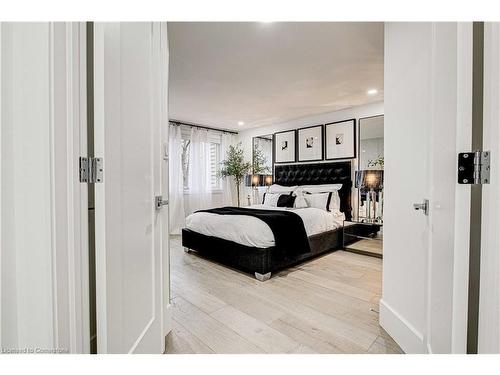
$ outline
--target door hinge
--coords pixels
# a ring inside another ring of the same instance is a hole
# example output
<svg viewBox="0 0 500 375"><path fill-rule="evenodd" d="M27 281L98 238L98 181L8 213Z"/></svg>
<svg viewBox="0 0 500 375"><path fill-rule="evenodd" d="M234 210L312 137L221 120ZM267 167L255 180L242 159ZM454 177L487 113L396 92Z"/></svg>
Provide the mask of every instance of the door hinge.
<svg viewBox="0 0 500 375"><path fill-rule="evenodd" d="M458 184L489 184L490 180L490 151L474 151L476 152L462 153L458 153Z"/></svg>
<svg viewBox="0 0 500 375"><path fill-rule="evenodd" d="M79 174L80 182L85 183L103 183L103 158L96 158L80 157Z"/></svg>

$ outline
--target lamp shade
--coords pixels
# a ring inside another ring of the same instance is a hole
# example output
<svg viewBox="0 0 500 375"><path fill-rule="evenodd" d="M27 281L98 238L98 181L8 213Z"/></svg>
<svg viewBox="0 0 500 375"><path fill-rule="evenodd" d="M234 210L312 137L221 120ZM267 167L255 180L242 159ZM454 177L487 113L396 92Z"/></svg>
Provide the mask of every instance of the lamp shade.
<svg viewBox="0 0 500 375"><path fill-rule="evenodd" d="M246 175L245 181L245 185L249 187L263 186L267 185L269 181L268 177L271 177L270 181L272 182L272 176L270 176L262 174L248 174L250 175Z"/></svg>
<svg viewBox="0 0 500 375"><path fill-rule="evenodd" d="M369 190L373 189L374 190L379 190L383 189L383 184L384 170L363 170L356 173L356 183L357 187L362 188Z"/></svg>
<svg viewBox="0 0 500 375"><path fill-rule="evenodd" d="M265 175L265 177L264 182L266 186L268 186L272 185L273 180L273 176L271 175Z"/></svg>

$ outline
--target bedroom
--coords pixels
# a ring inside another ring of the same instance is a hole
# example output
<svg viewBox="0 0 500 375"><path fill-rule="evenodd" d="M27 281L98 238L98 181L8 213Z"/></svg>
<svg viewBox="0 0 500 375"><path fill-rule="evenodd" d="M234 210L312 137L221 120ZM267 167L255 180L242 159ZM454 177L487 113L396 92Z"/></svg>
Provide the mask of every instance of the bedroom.
<svg viewBox="0 0 500 375"><path fill-rule="evenodd" d="M229 22L88 22L0 22L1 222L1 350L11 353L37 349L80 353L498 353L498 217L498 145L500 30L498 23L482 22ZM179 357L165 356L160 361L174 361Z"/></svg>
<svg viewBox="0 0 500 375"><path fill-rule="evenodd" d="M401 353L402 349L379 324L379 300L382 294L382 265L384 194L383 184L384 150L384 23L269 23L169 23L170 67L169 88L170 128L169 149L171 267L173 330L167 343L167 353L292 353Z"/></svg>

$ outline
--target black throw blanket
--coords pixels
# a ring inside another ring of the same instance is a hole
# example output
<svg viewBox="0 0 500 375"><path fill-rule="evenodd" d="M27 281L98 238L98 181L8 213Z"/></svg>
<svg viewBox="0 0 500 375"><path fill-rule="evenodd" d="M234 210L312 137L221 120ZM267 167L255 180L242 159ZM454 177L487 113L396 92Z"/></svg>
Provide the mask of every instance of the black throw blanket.
<svg viewBox="0 0 500 375"><path fill-rule="evenodd" d="M219 208L197 211L223 215L242 215L255 217L265 222L270 228L273 233L275 240L275 245L277 249L282 256L303 254L310 252L310 248L308 239L302 218L298 215L289 211L256 209L232 207L223 207Z"/></svg>

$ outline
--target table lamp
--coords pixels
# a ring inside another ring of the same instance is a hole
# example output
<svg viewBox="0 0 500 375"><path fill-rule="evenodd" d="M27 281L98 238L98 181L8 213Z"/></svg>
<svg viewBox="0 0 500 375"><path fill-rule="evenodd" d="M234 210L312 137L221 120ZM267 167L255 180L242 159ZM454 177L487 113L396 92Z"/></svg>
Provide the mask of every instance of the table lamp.
<svg viewBox="0 0 500 375"><path fill-rule="evenodd" d="M373 204L374 220L381 220L383 213L382 190L383 192L383 182L384 170L362 170L356 177L356 181L361 189L368 191L367 198L367 217L368 221L372 221L370 203ZM379 199L381 206L381 215L377 217L376 212L376 208L377 194L380 194Z"/></svg>

